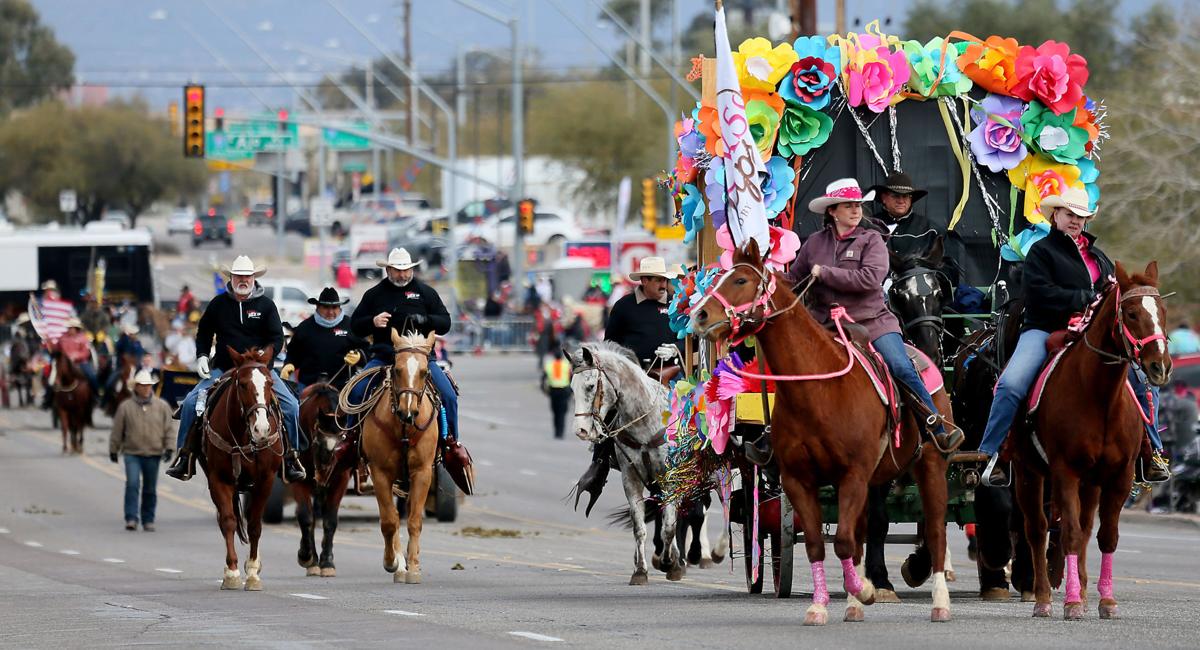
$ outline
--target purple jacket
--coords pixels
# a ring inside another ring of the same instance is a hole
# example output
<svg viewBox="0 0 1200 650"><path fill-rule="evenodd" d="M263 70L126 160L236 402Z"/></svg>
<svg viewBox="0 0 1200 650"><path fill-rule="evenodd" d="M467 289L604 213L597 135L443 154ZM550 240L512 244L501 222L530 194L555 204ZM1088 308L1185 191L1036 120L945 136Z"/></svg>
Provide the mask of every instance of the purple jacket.
<svg viewBox="0 0 1200 650"><path fill-rule="evenodd" d="M835 303L845 308L850 318L867 329L872 341L889 332L900 333L899 321L886 306L882 286L889 269L888 249L880 234L860 225L846 237L838 240L834 227L830 226L813 234L805 241L787 274L788 279L795 282L807 277L814 265L821 265L820 277L809 291L812 316L824 324L829 323L830 306Z"/></svg>

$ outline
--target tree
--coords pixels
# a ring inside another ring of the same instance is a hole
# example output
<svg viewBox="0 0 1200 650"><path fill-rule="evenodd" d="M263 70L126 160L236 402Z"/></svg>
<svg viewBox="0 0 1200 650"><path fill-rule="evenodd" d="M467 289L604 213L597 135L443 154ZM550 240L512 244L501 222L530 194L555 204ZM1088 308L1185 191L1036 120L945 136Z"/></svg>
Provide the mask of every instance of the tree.
<svg viewBox="0 0 1200 650"><path fill-rule="evenodd" d="M69 88L74 82L73 72L74 56L70 50L56 41L53 31L40 23L40 16L27 0L0 0L0 116L14 109L31 105L61 89Z"/></svg>

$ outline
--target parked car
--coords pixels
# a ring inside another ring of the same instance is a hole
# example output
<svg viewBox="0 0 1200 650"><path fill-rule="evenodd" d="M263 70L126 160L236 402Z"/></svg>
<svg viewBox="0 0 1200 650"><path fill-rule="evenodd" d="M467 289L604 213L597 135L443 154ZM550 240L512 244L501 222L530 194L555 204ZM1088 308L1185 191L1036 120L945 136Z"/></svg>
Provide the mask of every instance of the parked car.
<svg viewBox="0 0 1200 650"><path fill-rule="evenodd" d="M169 216L167 223L167 235L191 233L197 215L195 208L188 206L175 209Z"/></svg>
<svg viewBox="0 0 1200 650"><path fill-rule="evenodd" d="M583 233L572 218L562 211L548 209L535 212L534 231L531 235L525 235L524 240L527 245L560 247L567 241L581 238ZM476 224L457 227L455 232L457 241L466 242L476 238L483 239L499 248L509 248L513 245L515 237L516 219L515 211L510 209Z"/></svg>
<svg viewBox="0 0 1200 650"><path fill-rule="evenodd" d="M247 226L264 225L270 226L275 223L274 220L275 212L272 203L255 203L251 207L246 209Z"/></svg>
<svg viewBox="0 0 1200 650"><path fill-rule="evenodd" d="M275 278L265 277L258 280L259 284L264 288L267 297L271 299L277 307L282 321L294 326L298 324L313 313L314 307L306 302L309 298L317 295L308 284L302 280L291 278Z"/></svg>
<svg viewBox="0 0 1200 650"><path fill-rule="evenodd" d="M309 210L305 208L293 212L287 215L284 222L284 228L285 232L295 232L304 237L311 237L313 230L310 220Z"/></svg>
<svg viewBox="0 0 1200 650"><path fill-rule="evenodd" d="M198 247L203 243L211 241L224 242L226 247L232 247L232 241L235 228L232 220L228 219L225 215L217 213L215 209L210 208L207 214L199 217L193 222L192 237L192 247Z"/></svg>

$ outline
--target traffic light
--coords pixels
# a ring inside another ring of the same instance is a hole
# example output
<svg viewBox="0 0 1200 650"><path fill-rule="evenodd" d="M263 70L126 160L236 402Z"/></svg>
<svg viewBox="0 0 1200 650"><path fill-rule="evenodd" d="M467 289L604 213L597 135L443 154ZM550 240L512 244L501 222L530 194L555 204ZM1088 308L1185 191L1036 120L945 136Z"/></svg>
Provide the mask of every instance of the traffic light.
<svg viewBox="0 0 1200 650"><path fill-rule="evenodd" d="M642 214L643 218L643 227L648 231L652 233L656 230L658 223L657 209L655 192L656 186L654 179L647 178L642 180L643 198Z"/></svg>
<svg viewBox="0 0 1200 650"><path fill-rule="evenodd" d="M220 132L224 131L224 112L223 108L218 107L214 109L214 121L215 131Z"/></svg>
<svg viewBox="0 0 1200 650"><path fill-rule="evenodd" d="M184 156L190 158L203 158L205 154L205 90L203 85L186 85L184 89L184 104L185 108L184 123Z"/></svg>
<svg viewBox="0 0 1200 650"><path fill-rule="evenodd" d="M534 223L535 217L534 202L530 199L523 199L518 204L518 213L519 231L525 235L531 235L534 231Z"/></svg>
<svg viewBox="0 0 1200 650"><path fill-rule="evenodd" d="M278 112L279 129L281 133L286 133L288 129L288 120L289 114L286 109L280 109Z"/></svg>

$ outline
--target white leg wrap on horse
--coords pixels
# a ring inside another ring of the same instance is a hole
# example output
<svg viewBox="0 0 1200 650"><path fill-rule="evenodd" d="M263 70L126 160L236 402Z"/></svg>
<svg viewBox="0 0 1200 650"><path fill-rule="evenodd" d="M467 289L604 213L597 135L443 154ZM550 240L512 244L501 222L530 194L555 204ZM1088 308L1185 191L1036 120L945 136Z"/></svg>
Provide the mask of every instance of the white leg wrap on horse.
<svg viewBox="0 0 1200 650"><path fill-rule="evenodd" d="M933 607L936 609L950 609L950 597L944 572L938 572L933 574L933 587L932 591L933 601Z"/></svg>
<svg viewBox="0 0 1200 650"><path fill-rule="evenodd" d="M224 568L224 579L237 579L241 577L240 570L236 569L232 569Z"/></svg>

